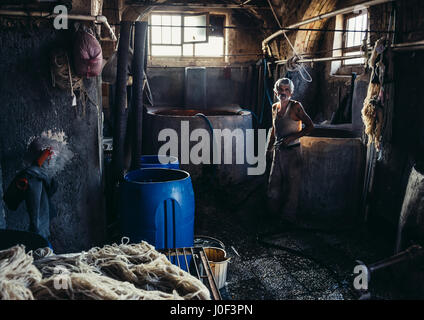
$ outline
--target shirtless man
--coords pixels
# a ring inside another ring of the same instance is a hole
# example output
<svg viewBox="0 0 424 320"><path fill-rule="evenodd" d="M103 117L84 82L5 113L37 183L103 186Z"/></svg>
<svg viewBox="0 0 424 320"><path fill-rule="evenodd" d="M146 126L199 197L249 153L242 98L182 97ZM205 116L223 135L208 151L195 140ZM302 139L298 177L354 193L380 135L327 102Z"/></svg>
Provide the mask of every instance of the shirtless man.
<svg viewBox="0 0 424 320"><path fill-rule="evenodd" d="M299 190L301 179L301 162L300 137L309 134L314 128L313 122L303 109L301 103L290 99L294 90L294 84L289 78L282 78L276 81L274 88L274 92L279 101L272 106L272 127L268 136L267 151L267 161L272 160L267 192L268 198L268 206L272 214L276 217L291 221L295 220L297 208ZM283 203L283 211L280 210Z"/></svg>

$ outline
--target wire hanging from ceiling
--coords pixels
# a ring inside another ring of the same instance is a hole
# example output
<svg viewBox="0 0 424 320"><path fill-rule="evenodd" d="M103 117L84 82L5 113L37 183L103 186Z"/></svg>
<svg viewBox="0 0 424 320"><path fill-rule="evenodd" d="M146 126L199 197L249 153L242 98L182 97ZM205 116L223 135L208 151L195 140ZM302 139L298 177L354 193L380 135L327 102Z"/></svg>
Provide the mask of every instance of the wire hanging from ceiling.
<svg viewBox="0 0 424 320"><path fill-rule="evenodd" d="M301 58L297 52L289 39L286 34L286 32L283 32L283 34L290 46L293 51L294 55L292 58L290 58L286 65L288 71L298 71L302 79L307 82L312 82L312 78L304 66L304 65L297 62ZM277 16L270 0L267 0L269 6L278 25L281 30L282 26Z"/></svg>

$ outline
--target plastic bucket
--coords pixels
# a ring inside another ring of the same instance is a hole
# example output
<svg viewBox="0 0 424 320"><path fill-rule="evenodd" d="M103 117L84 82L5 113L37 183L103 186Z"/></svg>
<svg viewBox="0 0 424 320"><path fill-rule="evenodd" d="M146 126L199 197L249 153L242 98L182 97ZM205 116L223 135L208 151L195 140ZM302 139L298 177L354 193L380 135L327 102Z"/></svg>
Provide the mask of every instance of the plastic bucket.
<svg viewBox="0 0 424 320"><path fill-rule="evenodd" d="M158 168L145 168L132 171L126 174L119 188L119 199L120 227L121 235L129 238L132 243L144 240L159 249L192 247L194 239L194 213L195 209L193 188L189 172L181 170Z"/></svg>
<svg viewBox="0 0 424 320"><path fill-rule="evenodd" d="M204 250L206 254L208 260L218 288L219 289L223 288L226 282L227 274L228 263L230 259L226 257L226 252L224 249L213 247L205 247Z"/></svg>
<svg viewBox="0 0 424 320"><path fill-rule="evenodd" d="M140 159L140 168L163 168L176 169L180 169L179 164L178 158L177 158L173 156L155 155L143 155Z"/></svg>

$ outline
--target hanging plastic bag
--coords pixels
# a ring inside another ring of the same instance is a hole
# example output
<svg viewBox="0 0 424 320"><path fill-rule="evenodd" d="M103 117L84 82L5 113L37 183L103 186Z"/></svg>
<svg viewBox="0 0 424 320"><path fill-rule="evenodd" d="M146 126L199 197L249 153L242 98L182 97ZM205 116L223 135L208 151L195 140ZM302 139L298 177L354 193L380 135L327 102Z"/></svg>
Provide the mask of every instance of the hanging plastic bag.
<svg viewBox="0 0 424 320"><path fill-rule="evenodd" d="M75 71L78 76L88 78L97 76L101 74L102 70L103 59L101 46L95 37L89 33L85 31L79 30L77 34L74 45L74 61Z"/></svg>

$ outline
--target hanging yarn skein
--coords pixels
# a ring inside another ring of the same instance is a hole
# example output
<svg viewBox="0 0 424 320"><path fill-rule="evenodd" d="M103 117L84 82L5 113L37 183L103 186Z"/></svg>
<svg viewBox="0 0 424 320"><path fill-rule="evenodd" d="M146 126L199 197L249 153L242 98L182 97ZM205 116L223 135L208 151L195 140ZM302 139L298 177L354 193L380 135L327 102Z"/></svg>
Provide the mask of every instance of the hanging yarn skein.
<svg viewBox="0 0 424 320"><path fill-rule="evenodd" d="M53 87L57 87L63 90L70 90L72 96L74 91L80 90L83 85L82 78L71 73L70 63L67 52L63 49L56 49L51 52L50 57L50 67L52 82Z"/></svg>

